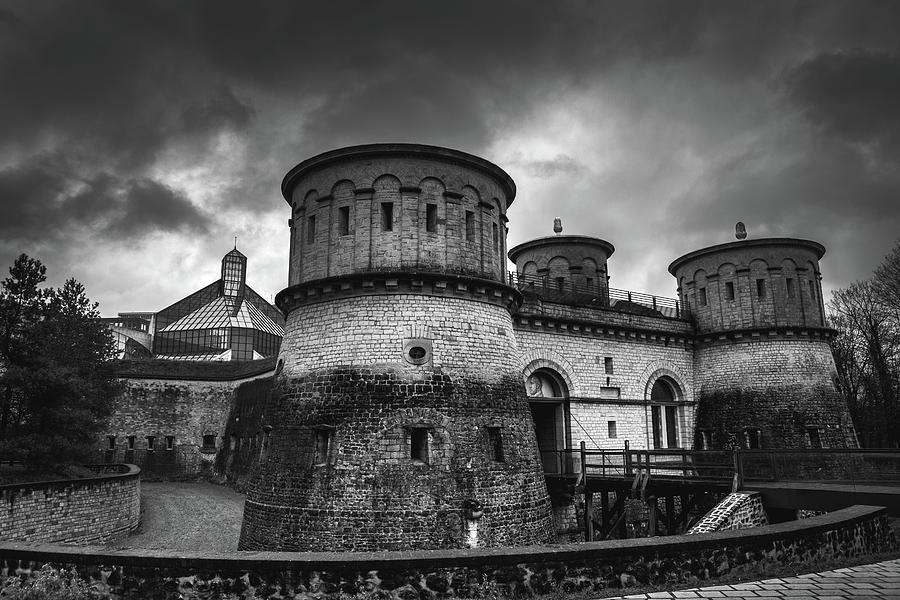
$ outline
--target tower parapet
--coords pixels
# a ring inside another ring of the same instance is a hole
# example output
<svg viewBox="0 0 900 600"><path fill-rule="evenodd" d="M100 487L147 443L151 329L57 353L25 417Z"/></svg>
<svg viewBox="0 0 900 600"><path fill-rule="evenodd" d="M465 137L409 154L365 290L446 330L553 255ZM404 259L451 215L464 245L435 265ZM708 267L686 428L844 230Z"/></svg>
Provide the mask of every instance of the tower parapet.
<svg viewBox="0 0 900 600"><path fill-rule="evenodd" d="M448 149L406 144L386 144L337 149L302 162L286 176L281 190L292 207L290 286L277 295L276 303L286 314L286 326L273 393L263 417L270 428L258 469L249 486L239 548L244 549L295 550L367 550L517 545L547 542L553 537L550 507L521 372L511 314L522 296L505 282L505 212L516 191L507 173L483 159Z"/></svg>

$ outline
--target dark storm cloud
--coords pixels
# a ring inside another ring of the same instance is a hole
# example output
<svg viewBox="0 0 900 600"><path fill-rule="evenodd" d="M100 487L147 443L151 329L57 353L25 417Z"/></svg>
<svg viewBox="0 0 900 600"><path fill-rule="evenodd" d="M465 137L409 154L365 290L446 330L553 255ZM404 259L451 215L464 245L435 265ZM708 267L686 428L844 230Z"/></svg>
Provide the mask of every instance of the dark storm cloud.
<svg viewBox="0 0 900 600"><path fill-rule="evenodd" d="M63 156L54 154L37 157L15 168L0 171L0 212L5 216L0 222L0 232L7 243L16 241L25 243L56 238L71 243L83 230L99 239L139 237L159 230L205 232L208 226L206 219L185 196L158 182L147 178L122 179L106 172L94 173L87 177L77 173L77 169Z"/></svg>
<svg viewBox="0 0 900 600"><path fill-rule="evenodd" d="M856 49L822 54L808 60L790 71L785 79L789 94L813 122L851 141L893 145L895 150L900 150L900 55Z"/></svg>

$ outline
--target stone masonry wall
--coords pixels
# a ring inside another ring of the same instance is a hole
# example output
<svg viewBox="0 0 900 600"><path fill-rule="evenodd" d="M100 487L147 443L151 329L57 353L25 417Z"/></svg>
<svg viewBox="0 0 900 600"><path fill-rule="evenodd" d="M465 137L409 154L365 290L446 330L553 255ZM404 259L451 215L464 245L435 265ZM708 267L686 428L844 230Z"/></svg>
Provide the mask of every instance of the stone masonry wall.
<svg viewBox="0 0 900 600"><path fill-rule="evenodd" d="M695 525L687 532L689 535L719 531L746 529L768 525L768 519L762 501L761 495L757 492L736 492L728 495Z"/></svg>
<svg viewBox="0 0 900 600"><path fill-rule="evenodd" d="M289 313L281 355L285 363L263 418L272 427L269 447L249 485L240 548L296 550L339 549L356 550L513 545L545 542L552 536L549 503L527 403L509 311L503 306L471 300L410 294L346 298L304 306ZM406 343L410 338L429 348L420 365L404 360Z"/></svg>
<svg viewBox="0 0 900 600"><path fill-rule="evenodd" d="M652 442L649 436L649 409L645 404L654 380L662 375L668 377L679 386L684 403L679 412L678 438L680 447L690 448L693 440L694 391L693 354L689 346L657 341L631 339L625 336L608 338L574 333L541 332L519 327L515 333L522 352L521 368L526 374L535 368L549 368L558 372L567 384L572 417L571 430L573 448L583 440L588 448L622 449L627 439L633 449L647 448ZM616 437L611 439L609 421L615 421ZM606 358L612 358L612 374L606 372Z"/></svg>
<svg viewBox="0 0 900 600"><path fill-rule="evenodd" d="M113 412L106 427L97 438L97 462L124 462L136 464L144 470L145 477L188 478L212 475L218 451L233 450L231 436L225 437L229 418L235 402L235 391L244 381L221 381L131 378L124 379L125 389L116 399ZM254 376L271 382L271 371ZM213 436L213 445L204 446L204 436Z"/></svg>
<svg viewBox="0 0 900 600"><path fill-rule="evenodd" d="M359 594L393 600L487 597L526 597L538 594L593 594L613 589L627 594L634 585L692 583L728 574L740 577L779 564L799 568L824 560L843 560L895 548L884 508L855 506L811 519L740 531L523 548L386 552L357 555L318 553L235 553L220 556L184 555L175 558L164 552L93 553L72 548L21 546L0 543L0 579L13 575L29 579L47 561L58 566L72 566L115 599L126 598L180 597L186 600L214 597L229 600L253 597L308 599L336 598Z"/></svg>
<svg viewBox="0 0 900 600"><path fill-rule="evenodd" d="M73 543L104 543L125 537L138 528L140 517L140 485L139 468L122 465L122 472L82 479L5 485L0 487L0 541L22 541L32 543L56 542Z"/></svg>
<svg viewBox="0 0 900 600"><path fill-rule="evenodd" d="M697 348L695 372L700 399L697 421L698 438L704 431L712 435L713 448L746 447L745 430L760 430L762 448L812 448L809 428L817 429L822 446L828 448L856 447L853 428L846 402L833 385L834 362L829 345L825 339L786 339L758 336L757 341L705 344Z"/></svg>

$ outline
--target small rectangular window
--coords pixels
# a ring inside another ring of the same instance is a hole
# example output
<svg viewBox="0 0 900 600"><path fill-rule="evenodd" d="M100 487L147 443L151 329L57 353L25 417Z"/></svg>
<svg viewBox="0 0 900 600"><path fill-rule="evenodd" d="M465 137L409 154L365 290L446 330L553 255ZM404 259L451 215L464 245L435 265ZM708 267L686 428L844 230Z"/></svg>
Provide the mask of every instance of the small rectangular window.
<svg viewBox="0 0 900 600"><path fill-rule="evenodd" d="M332 429L317 429L315 432L315 451L314 464L318 466L326 464L329 456L332 432Z"/></svg>
<svg viewBox="0 0 900 600"><path fill-rule="evenodd" d="M493 222L492 226L493 246L494 252L499 252L499 232L497 224Z"/></svg>
<svg viewBox="0 0 900 600"><path fill-rule="evenodd" d="M381 202L381 223L382 231L393 231L393 212L394 202Z"/></svg>
<svg viewBox="0 0 900 600"><path fill-rule="evenodd" d="M818 426L807 426L807 432L809 439L810 447L814 449L819 449L823 448L823 446Z"/></svg>
<svg viewBox="0 0 900 600"><path fill-rule="evenodd" d="M174 448L174 440L175 440L174 436L166 436L165 441L166 439L166 450L171 452Z"/></svg>
<svg viewBox="0 0 900 600"><path fill-rule="evenodd" d="M733 282L725 282L725 294L726 300L733 301L735 298L735 291Z"/></svg>
<svg viewBox="0 0 900 600"><path fill-rule="evenodd" d="M312 244L315 242L316 228L316 218L314 215L308 217L307 222L307 244Z"/></svg>
<svg viewBox="0 0 900 600"><path fill-rule="evenodd" d="M501 428L499 427L488 427L487 430L488 431L489 453L490 460L497 462L504 462L504 455L503 450Z"/></svg>
<svg viewBox="0 0 900 600"><path fill-rule="evenodd" d="M127 436L127 449L133 451L135 447L135 436L131 435L133 436Z"/></svg>
<svg viewBox="0 0 900 600"><path fill-rule="evenodd" d="M559 277L555 278L557 290L559 291L563 291L565 283L565 278L563 277Z"/></svg>
<svg viewBox="0 0 900 600"><path fill-rule="evenodd" d="M108 436L108 450L115 450L116 448L116 437L114 436Z"/></svg>
<svg viewBox="0 0 900 600"><path fill-rule="evenodd" d="M428 428L414 428L410 430L410 458L420 461L427 464L430 462L429 441L429 432Z"/></svg>
<svg viewBox="0 0 900 600"><path fill-rule="evenodd" d="M744 429L745 443L745 447L748 449L761 449L761 431L757 429Z"/></svg>
<svg viewBox="0 0 900 600"><path fill-rule="evenodd" d="M350 206L344 206L338 208L338 220L339 236L345 236L350 234Z"/></svg>
<svg viewBox="0 0 900 600"><path fill-rule="evenodd" d="M604 366L606 375L613 375L613 357L604 357Z"/></svg>
<svg viewBox="0 0 900 600"><path fill-rule="evenodd" d="M593 287L593 278L589 278L589 277L585 279L586 285L586 287L591 288Z"/></svg>
<svg viewBox="0 0 900 600"><path fill-rule="evenodd" d="M810 297L814 300L816 299L816 295L815 286L814 282L811 280L808 281Z"/></svg>
<svg viewBox="0 0 900 600"><path fill-rule="evenodd" d="M708 302L707 299L707 292L706 288L699 288L699 300L700 306L706 306Z"/></svg>
<svg viewBox="0 0 900 600"><path fill-rule="evenodd" d="M216 436L213 434L203 435L203 441L202 450L216 450Z"/></svg>
<svg viewBox="0 0 900 600"><path fill-rule="evenodd" d="M795 294L794 293L794 280L791 278L786 278L785 281L787 297L789 298L793 298Z"/></svg>
<svg viewBox="0 0 900 600"><path fill-rule="evenodd" d="M613 439L617 439L617 425L616 421L612 420L608 422L608 438Z"/></svg>
<svg viewBox="0 0 900 600"><path fill-rule="evenodd" d="M475 231L475 215L473 211L468 211L468 209L465 213L465 237L466 241L474 241L476 236Z"/></svg>
<svg viewBox="0 0 900 600"><path fill-rule="evenodd" d="M432 233L437 231L437 204L426 204L426 231Z"/></svg>
<svg viewBox="0 0 900 600"><path fill-rule="evenodd" d="M756 279L756 285L757 295L758 299L765 299L766 295L766 288L764 279Z"/></svg>
<svg viewBox="0 0 900 600"><path fill-rule="evenodd" d="M155 449L155 436L147 436L147 450L150 451L154 451Z"/></svg>

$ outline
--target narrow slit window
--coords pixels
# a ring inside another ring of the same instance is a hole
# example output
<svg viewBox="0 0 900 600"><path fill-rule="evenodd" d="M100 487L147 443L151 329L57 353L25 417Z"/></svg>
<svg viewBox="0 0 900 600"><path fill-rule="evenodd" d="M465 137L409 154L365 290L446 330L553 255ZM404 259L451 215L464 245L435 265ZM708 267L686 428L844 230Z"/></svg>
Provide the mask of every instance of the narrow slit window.
<svg viewBox="0 0 900 600"><path fill-rule="evenodd" d="M338 220L339 236L345 236L350 234L350 206L344 206L338 208Z"/></svg>
<svg viewBox="0 0 900 600"><path fill-rule="evenodd" d="M307 222L307 244L312 244L315 242L316 228L316 218L314 215L308 217Z"/></svg>
<svg viewBox="0 0 900 600"><path fill-rule="evenodd" d="M410 458L427 464L430 463L429 440L429 432L428 428L412 428L410 431Z"/></svg>
<svg viewBox="0 0 900 600"><path fill-rule="evenodd" d="M432 233L437 231L437 204L426 204L426 231Z"/></svg>
<svg viewBox="0 0 900 600"><path fill-rule="evenodd" d="M394 202L381 202L381 221L382 231L393 231L393 216Z"/></svg>
<svg viewBox="0 0 900 600"><path fill-rule="evenodd" d="M735 290L733 282L725 282L725 294L726 300L733 301L735 298Z"/></svg>
<svg viewBox="0 0 900 600"><path fill-rule="evenodd" d="M563 291L565 283L565 278L563 277L559 277L555 278L557 290L559 291Z"/></svg>
<svg viewBox="0 0 900 600"><path fill-rule="evenodd" d="M175 440L174 436L166 436L165 441L166 439L166 450L171 452L174 448L174 440Z"/></svg>
<svg viewBox="0 0 900 600"><path fill-rule="evenodd" d="M108 447L107 445L108 450L115 450L116 448L116 437L114 436L108 436Z"/></svg>
<svg viewBox="0 0 900 600"><path fill-rule="evenodd" d="M706 288L699 288L699 300L700 306L707 306L708 302L707 296L707 292Z"/></svg>
<svg viewBox="0 0 900 600"><path fill-rule="evenodd" d="M814 300L816 299L816 295L815 286L814 282L812 280L808 280L810 297Z"/></svg>
<svg viewBox="0 0 900 600"><path fill-rule="evenodd" d="M127 437L127 449L133 451L135 448L135 436L132 435Z"/></svg>
<svg viewBox="0 0 900 600"><path fill-rule="evenodd" d="M604 357L604 367L606 375L613 375L613 357Z"/></svg>
<svg viewBox="0 0 900 600"><path fill-rule="evenodd" d="M747 449L762 449L761 431L757 429L747 429L744 431L745 441L745 445Z"/></svg>
<svg viewBox="0 0 900 600"><path fill-rule="evenodd" d="M155 436L147 436L146 441L147 439L147 450L150 451L154 451L155 449Z"/></svg>
<svg viewBox="0 0 900 600"><path fill-rule="evenodd" d="M466 241L474 241L475 237L475 215L473 211L468 211L468 209L465 213L465 235Z"/></svg>
<svg viewBox="0 0 900 600"><path fill-rule="evenodd" d="M497 224L493 222L492 227L493 243L493 247L495 252L499 252L499 230Z"/></svg>
<svg viewBox="0 0 900 600"><path fill-rule="evenodd" d="M505 462L504 457L501 427L487 427L488 432L489 454L490 459L495 462Z"/></svg>
<svg viewBox="0 0 900 600"><path fill-rule="evenodd" d="M593 278L588 277L585 281L586 281L586 287L591 288L593 287Z"/></svg>
<svg viewBox="0 0 900 600"><path fill-rule="evenodd" d="M764 279L756 279L756 287L757 295L758 299L766 299L766 287Z"/></svg>
<svg viewBox="0 0 900 600"><path fill-rule="evenodd" d="M608 421L608 439L617 439L617 422L613 420Z"/></svg>
<svg viewBox="0 0 900 600"><path fill-rule="evenodd" d="M318 466L326 464L328 460L331 442L332 430L328 429L317 429L315 432L315 451L314 464Z"/></svg>
<svg viewBox="0 0 900 600"><path fill-rule="evenodd" d="M823 448L819 427L815 426L811 426L807 428L807 432L809 439L811 449L819 449Z"/></svg>
<svg viewBox="0 0 900 600"><path fill-rule="evenodd" d="M795 293L794 292L794 280L791 278L786 278L785 281L786 289L786 293L788 298L794 298Z"/></svg>

